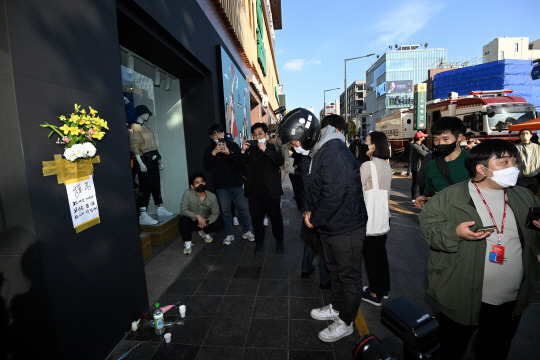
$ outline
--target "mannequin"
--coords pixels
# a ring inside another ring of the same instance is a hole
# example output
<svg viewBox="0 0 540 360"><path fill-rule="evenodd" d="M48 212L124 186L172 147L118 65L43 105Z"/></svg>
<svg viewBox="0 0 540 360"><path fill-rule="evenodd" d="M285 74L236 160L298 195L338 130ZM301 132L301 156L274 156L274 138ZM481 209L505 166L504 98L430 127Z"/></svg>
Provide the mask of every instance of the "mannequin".
<svg viewBox="0 0 540 360"><path fill-rule="evenodd" d="M160 184L160 176L159 171L164 169L161 163L161 157L157 149L153 132L145 124L153 113L144 105L140 105L136 107L136 122L131 125L131 130L129 133L131 152L132 151L139 165L139 170L138 175L140 188L143 194L142 205L140 208L139 225L153 225L159 222L148 215L146 209L150 199L151 193L157 208L157 219L174 215L164 207L161 195Z"/></svg>

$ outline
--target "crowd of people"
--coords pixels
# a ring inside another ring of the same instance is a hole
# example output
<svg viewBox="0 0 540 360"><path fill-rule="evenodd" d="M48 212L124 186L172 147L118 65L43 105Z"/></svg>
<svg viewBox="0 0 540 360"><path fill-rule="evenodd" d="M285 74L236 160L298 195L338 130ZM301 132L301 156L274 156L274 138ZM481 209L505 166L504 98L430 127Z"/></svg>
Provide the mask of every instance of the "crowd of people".
<svg viewBox="0 0 540 360"><path fill-rule="evenodd" d="M211 173L216 195L206 189L205 174L197 173L190 176L190 188L185 191L182 201L180 227L186 255L191 252L191 233L196 230L206 242L212 241L211 233L225 227L224 246L233 242L233 206L245 240L255 241L255 256L266 252L264 218L269 216L277 255L284 252L284 231L280 205L283 180L284 149L292 151L295 171L289 174L296 202L304 220L300 232L304 245L301 278L307 278L314 270L313 259L319 254L319 282L321 288L331 288L328 304L309 313L314 319L333 322L318 333L322 341L333 342L351 334L361 300L378 307L390 294L390 275L386 245L390 224L389 202L392 178L388 140L383 132L371 131L363 144L357 136L348 149L345 142L346 122L341 116L333 114L324 117L321 122L309 111L299 108L289 112L276 129L282 150L272 141L266 123L257 123L251 127L252 140L245 140L241 147L230 140L220 124L209 127L210 144L204 154L204 169ZM540 244L540 221L530 214L537 203L540 170L540 145L530 143L532 132L526 128L520 132L521 143L516 145L504 140L472 141L461 119L454 117L442 117L434 123L429 134L417 132L409 147L412 203L420 209L420 231L430 247L428 265L429 293L442 312L437 316L441 331L442 359L458 359L463 357L471 336L476 332L476 359L505 359L522 313L533 298L540 273L536 250ZM432 136L433 152L423 142L427 136ZM367 282L362 289L362 261L367 274Z"/></svg>

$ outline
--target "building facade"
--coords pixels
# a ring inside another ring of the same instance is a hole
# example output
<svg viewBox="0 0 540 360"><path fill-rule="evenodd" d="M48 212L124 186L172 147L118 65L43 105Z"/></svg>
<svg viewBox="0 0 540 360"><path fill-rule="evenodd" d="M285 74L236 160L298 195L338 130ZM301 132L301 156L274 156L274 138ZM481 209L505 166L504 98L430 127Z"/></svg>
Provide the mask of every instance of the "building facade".
<svg viewBox="0 0 540 360"><path fill-rule="evenodd" d="M393 51L388 51L377 60L366 72L367 93L365 103L365 110L362 116L362 128L365 128L365 134L375 130L375 120L381 118L400 108L407 108L413 105L413 88L415 84L428 80L428 70L434 68L447 61L447 49L422 49L420 45L404 45Z"/></svg>
<svg viewBox="0 0 540 360"><path fill-rule="evenodd" d="M279 105L277 86L279 82L274 55L274 30L281 27L281 1L257 0L216 1L204 0L81 0L68 4L62 0L39 2L8 0L0 3L3 20L0 29L0 39L5 46L1 56L0 100L4 114L0 127L2 134L0 167L10 170L0 172L0 313L9 315L6 322L7 342L2 341L0 352L14 358L51 359L103 359L124 335L132 321L149 309L126 124L142 104L153 113L147 124L154 134L164 168L161 174L161 191L165 206L175 213L179 212L181 194L188 186L188 174L202 170L202 156L208 141L207 127L219 122L240 142L248 136L251 123L276 121L274 111ZM39 127L44 122L61 125L58 116L72 112L74 104L93 107L108 124L108 134L96 145L101 162L93 164L93 179L100 223L80 232L75 231L65 185L55 176L44 176L44 162L63 152L63 146L56 143L56 134L48 139L49 130Z"/></svg>
<svg viewBox="0 0 540 360"><path fill-rule="evenodd" d="M540 39L529 43L529 37L499 37L501 38L496 38L484 46L483 47L484 63L507 59L532 60L540 59Z"/></svg>
<svg viewBox="0 0 540 360"><path fill-rule="evenodd" d="M362 80L363 81L356 80L347 87L347 110L345 110L345 92L341 92L339 99L339 113L345 118L351 119L355 122L357 131L360 129L361 118L361 114L364 109L364 103L367 91L366 81Z"/></svg>

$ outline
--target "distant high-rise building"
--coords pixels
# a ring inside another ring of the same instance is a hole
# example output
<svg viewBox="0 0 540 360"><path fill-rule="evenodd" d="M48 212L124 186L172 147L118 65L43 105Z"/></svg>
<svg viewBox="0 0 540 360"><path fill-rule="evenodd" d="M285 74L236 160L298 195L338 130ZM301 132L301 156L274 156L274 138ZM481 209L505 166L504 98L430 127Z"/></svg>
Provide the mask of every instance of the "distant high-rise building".
<svg viewBox="0 0 540 360"><path fill-rule="evenodd" d="M339 110L339 114L345 118L354 119L358 130L360 123L360 115L364 108L364 104L366 93L366 81L364 80L360 81L356 80L350 84L347 88L347 112L345 109L345 91L340 94L339 103L339 107L335 107Z"/></svg>
<svg viewBox="0 0 540 360"><path fill-rule="evenodd" d="M508 59L533 60L540 58L540 39L529 43L529 37L500 37L495 39L483 47L483 51L484 63L501 60Z"/></svg>
<svg viewBox="0 0 540 360"><path fill-rule="evenodd" d="M367 91L365 103L365 110L362 114L362 131L361 135L365 135L374 130L376 120L400 108L407 108L413 105L413 88L415 84L422 83L428 79L428 70L434 68L447 61L447 49L439 48L428 49L419 45L403 45L396 50L385 52L366 72Z"/></svg>

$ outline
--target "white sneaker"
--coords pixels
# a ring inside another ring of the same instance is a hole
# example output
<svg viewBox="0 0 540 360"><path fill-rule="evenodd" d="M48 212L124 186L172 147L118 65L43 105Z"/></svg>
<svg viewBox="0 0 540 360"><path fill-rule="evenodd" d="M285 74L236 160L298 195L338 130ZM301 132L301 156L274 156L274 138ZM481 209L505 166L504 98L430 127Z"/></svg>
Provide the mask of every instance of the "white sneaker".
<svg viewBox="0 0 540 360"><path fill-rule="evenodd" d="M333 320L337 318L339 318L339 312L333 309L332 304L328 305L320 308L312 309L310 313L311 317L317 320Z"/></svg>
<svg viewBox="0 0 540 360"><path fill-rule="evenodd" d="M147 212L141 212L139 218L139 224L142 225L154 225L158 223L158 221L153 218L149 216Z"/></svg>
<svg viewBox="0 0 540 360"><path fill-rule="evenodd" d="M230 245L234 239L234 235L227 235L223 241L223 245Z"/></svg>
<svg viewBox="0 0 540 360"><path fill-rule="evenodd" d="M185 255L190 255L192 250L192 245L191 241L188 241L184 243L184 249L183 251Z"/></svg>
<svg viewBox="0 0 540 360"><path fill-rule="evenodd" d="M206 243L210 243L214 240L213 239L210 234L208 234L204 233L201 229L201 231L199 231L199 235L204 239Z"/></svg>
<svg viewBox="0 0 540 360"><path fill-rule="evenodd" d="M255 237L254 236L251 232L252 231L247 231L249 232L244 233L242 237L247 240L251 242L255 241Z"/></svg>
<svg viewBox="0 0 540 360"><path fill-rule="evenodd" d="M160 217L168 217L173 215L173 213L169 211L162 205L157 207L157 216Z"/></svg>
<svg viewBox="0 0 540 360"><path fill-rule="evenodd" d="M353 332L353 322L348 327L339 317L335 319L333 323L319 333L318 335L320 339L325 342L334 342L344 337L351 335Z"/></svg>
<svg viewBox="0 0 540 360"><path fill-rule="evenodd" d="M234 226L238 226L239 224L238 218L237 217L233 217L233 222Z"/></svg>
<svg viewBox="0 0 540 360"><path fill-rule="evenodd" d="M269 220L268 217L265 217L263 221L263 224L266 228L269 224Z"/></svg>

